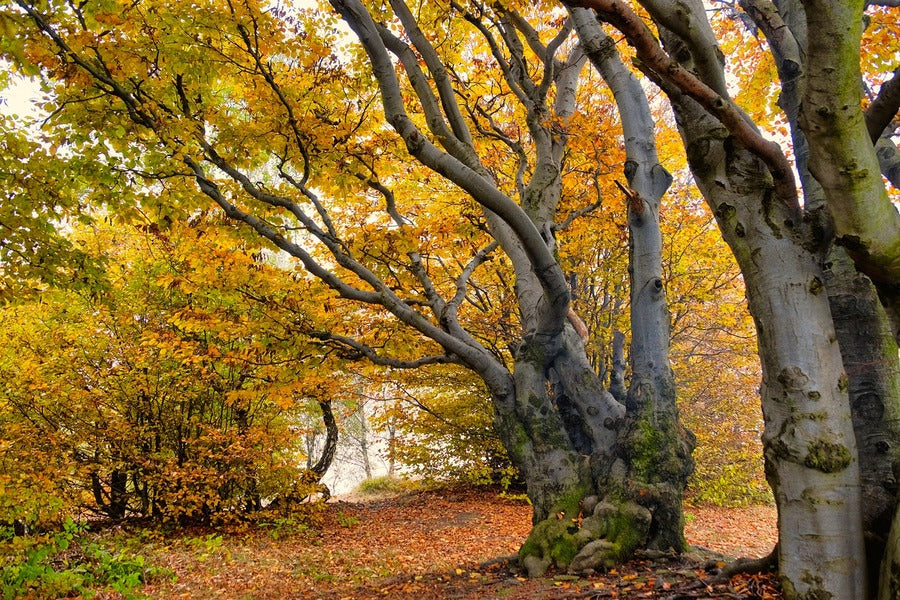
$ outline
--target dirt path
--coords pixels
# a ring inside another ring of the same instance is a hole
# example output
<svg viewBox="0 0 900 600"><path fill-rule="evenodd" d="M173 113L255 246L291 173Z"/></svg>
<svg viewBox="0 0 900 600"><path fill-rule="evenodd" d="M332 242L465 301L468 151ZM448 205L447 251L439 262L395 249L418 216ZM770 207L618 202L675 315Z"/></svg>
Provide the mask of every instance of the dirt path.
<svg viewBox="0 0 900 600"><path fill-rule="evenodd" d="M664 598L666 592L682 585L694 585L699 592L691 597L712 598L698 580L706 576L698 565L679 560L667 565L636 563L598 578L578 581L563 577L532 581L522 579L503 562L485 566L484 561L514 554L530 529L530 507L522 502L504 499L492 493L465 491L419 493L362 503L337 502L329 504L320 534L278 535L292 532L256 531L224 535L149 544L145 551L152 562L172 570L175 581L157 581L141 590L154 598L417 598L565 598L588 593L593 597ZM728 510L688 507L688 541L730 555L759 556L767 553L775 542L774 510L764 507ZM740 595L745 598L777 597Z"/></svg>

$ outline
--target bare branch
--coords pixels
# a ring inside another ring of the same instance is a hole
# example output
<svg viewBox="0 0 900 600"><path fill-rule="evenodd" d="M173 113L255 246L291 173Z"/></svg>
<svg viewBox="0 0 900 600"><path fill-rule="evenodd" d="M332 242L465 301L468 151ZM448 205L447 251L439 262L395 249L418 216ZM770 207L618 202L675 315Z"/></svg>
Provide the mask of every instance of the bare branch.
<svg viewBox="0 0 900 600"><path fill-rule="evenodd" d="M526 92L521 86L519 79L513 72L513 67L503 54L495 37L485 24L481 21L480 17L469 11L463 7L454 0L451 0L451 6L462 14L466 20L470 22L480 32L487 42L491 52L511 90L523 105L527 107L531 105L530 98Z"/></svg>
<svg viewBox="0 0 900 600"><path fill-rule="evenodd" d="M595 202L580 209L573 211L561 222L553 226L553 231L561 231L566 229L577 219L601 207L603 203L603 199L601 198Z"/></svg>
<svg viewBox="0 0 900 600"><path fill-rule="evenodd" d="M410 252L406 254L410 260L409 270L419 281L423 287L428 304L436 318L440 318L445 308L445 302L436 289L426 269L421 256L418 252ZM407 227L407 220L397 211L395 197L393 191L375 179L373 171L371 179L360 175L356 176L362 180L372 189L380 193L385 200L387 207L387 211L400 229Z"/></svg>
<svg viewBox="0 0 900 600"><path fill-rule="evenodd" d="M410 47L392 33L384 25L376 24L376 28L384 46L399 58L424 112L429 130L435 136L442 147L450 154L474 170L483 169L471 143L464 142L458 138L452 129L448 126L438 100L434 95L426 75L420 68L418 58Z"/></svg>
<svg viewBox="0 0 900 600"><path fill-rule="evenodd" d="M490 254L499 247L498 241L493 241L486 247L478 251L472 259L466 266L456 281L456 292L453 298L447 303L447 307L444 313L446 315L452 313L454 316L458 311L465 297L469 280L478 266L489 260Z"/></svg>
<svg viewBox="0 0 900 600"><path fill-rule="evenodd" d="M297 186L305 186L310 176L310 158L291 104L275 78L271 65L263 60L260 52L257 38L258 34L258 26L255 18L252 18L253 28L253 41L248 31L243 24L238 24L237 29L246 46L246 50L253 60L257 69L276 96L279 102L285 110L288 124L292 132L295 144L300 152L303 160L302 176ZM252 15L252 11L247 12Z"/></svg>
<svg viewBox="0 0 900 600"><path fill-rule="evenodd" d="M431 168L466 191L483 207L495 215L514 232L533 268L533 272L546 295L548 309L536 329L535 335L557 335L562 329L569 300L568 284L559 266L541 234L524 210L495 186L485 175L446 152L442 152L421 133L407 113L395 71L379 31L371 16L359 0L331 0L332 5L337 9L357 35L368 54L373 71L382 92L383 105L387 119L405 142L410 153L424 165Z"/></svg>
<svg viewBox="0 0 900 600"><path fill-rule="evenodd" d="M227 216L247 224L263 237L281 249L299 259L307 270L340 294L342 297L370 304L381 304L378 294L357 289L347 284L337 276L325 269L308 253L301 246L286 239L272 227L261 219L242 210L226 199L216 183L206 177L202 167L190 157L186 157L185 162L192 170L201 191L223 209Z"/></svg>
<svg viewBox="0 0 900 600"><path fill-rule="evenodd" d="M436 86L442 106L455 136L464 144L472 146L472 138L459 107L445 67L431 44L422 33L413 15L403 0L391 0L391 5L403 25L413 44L422 56Z"/></svg>

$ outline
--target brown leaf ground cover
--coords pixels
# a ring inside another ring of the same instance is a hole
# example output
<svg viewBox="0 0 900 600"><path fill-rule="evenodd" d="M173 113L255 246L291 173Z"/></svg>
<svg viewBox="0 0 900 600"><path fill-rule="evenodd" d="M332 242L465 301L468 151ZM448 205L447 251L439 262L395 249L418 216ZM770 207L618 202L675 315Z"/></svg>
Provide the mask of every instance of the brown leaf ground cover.
<svg viewBox="0 0 900 600"><path fill-rule="evenodd" d="M742 576L723 584L712 584L714 563L723 560L703 551L683 557L658 557L654 560L638 560L605 574L581 579L559 574L536 580L525 579L502 557L514 554L530 529L530 507L522 501L500 497L496 492L480 490L446 490L414 493L379 500L329 503L317 532L282 527L217 534L199 532L193 537L147 539L142 550L150 562L171 571L173 578L157 578L140 591L154 598L213 598L248 599L311 598L521 599L542 598L767 598L781 598L771 578ZM775 543L775 509L767 507L734 509L688 507L687 537L690 542L727 555L760 556L767 554Z"/></svg>

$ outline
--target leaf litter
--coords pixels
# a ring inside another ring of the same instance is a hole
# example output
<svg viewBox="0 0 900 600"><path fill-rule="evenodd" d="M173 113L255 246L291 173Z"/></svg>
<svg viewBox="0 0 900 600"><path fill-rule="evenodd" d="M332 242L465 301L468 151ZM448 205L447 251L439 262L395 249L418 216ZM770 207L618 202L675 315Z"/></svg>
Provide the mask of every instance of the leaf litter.
<svg viewBox="0 0 900 600"><path fill-rule="evenodd" d="M768 554L776 541L775 508L763 506L742 508L686 507L686 538L698 548L682 556L662 555L640 558L602 574L586 578L551 572L544 578L529 580L510 562L531 528L531 508L526 502L499 496L496 491L481 489L444 489L362 501L328 503L321 528L278 535L260 529L227 531L213 548L202 543L152 542L143 549L150 562L173 572L173 578L155 581L140 591L152 598L223 598L246 599L320 598L326 600L390 598L461 599L649 598L671 600L727 598L754 600L780 600L777 578L770 574L737 576L724 583L715 583L715 572L734 556L759 557ZM202 531L194 539L217 539Z"/></svg>

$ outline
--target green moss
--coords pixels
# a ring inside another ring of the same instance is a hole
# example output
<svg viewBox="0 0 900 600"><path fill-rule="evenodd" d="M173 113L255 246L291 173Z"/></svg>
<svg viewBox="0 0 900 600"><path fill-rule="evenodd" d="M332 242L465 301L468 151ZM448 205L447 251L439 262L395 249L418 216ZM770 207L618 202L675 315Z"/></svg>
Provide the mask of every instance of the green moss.
<svg viewBox="0 0 900 600"><path fill-rule="evenodd" d="M795 596L800 600L832 600L832 594L825 590L822 578L807 572L801 580L811 588L806 593Z"/></svg>
<svg viewBox="0 0 900 600"><path fill-rule="evenodd" d="M661 431L653 426L646 415L637 422L637 431L633 433L630 459L634 472L638 480L650 482L655 469L658 464L662 453L662 436Z"/></svg>
<svg viewBox="0 0 900 600"><path fill-rule="evenodd" d="M516 360L530 364L538 368L541 372L547 363L546 345L530 341L526 341L520 348L520 353Z"/></svg>
<svg viewBox="0 0 900 600"><path fill-rule="evenodd" d="M809 290L813 295L817 295L824 289L824 285L821 279L817 277L813 277L811 281L809 286Z"/></svg>
<svg viewBox="0 0 900 600"><path fill-rule="evenodd" d="M632 469L632 475L639 481L650 484L662 482L675 483L685 476L686 465L684 457L679 455L679 447L681 440L677 427L673 421L666 419L652 424L650 414L645 414L638 421L630 439L631 446L629 457Z"/></svg>
<svg viewBox="0 0 900 600"><path fill-rule="evenodd" d="M817 469L824 473L835 473L843 470L849 465L852 459L850 452L845 446L832 443L821 439L810 442L807 446L807 455L803 462L807 467Z"/></svg>
<svg viewBox="0 0 900 600"><path fill-rule="evenodd" d="M614 546L614 558L618 561L623 561L629 559L633 553L643 542L648 531L649 523L639 519L636 512L623 505L617 513L611 516L608 522L607 538Z"/></svg>
<svg viewBox="0 0 900 600"><path fill-rule="evenodd" d="M842 374L839 379L838 386L839 391L843 393L847 392L849 388L849 378L846 374Z"/></svg>
<svg viewBox="0 0 900 600"><path fill-rule="evenodd" d="M555 565L561 567L567 567L580 549L576 540L571 534L566 533L561 535L554 540L549 551L549 556Z"/></svg>
<svg viewBox="0 0 900 600"><path fill-rule="evenodd" d="M565 568L586 542L575 535L577 531L577 526L573 520L577 518L580 511L580 501L590 491L587 485L578 485L568 492L560 496L553 505L554 509L549 517L535 525L519 552L520 560L528 556L533 556L550 559L557 567Z"/></svg>
<svg viewBox="0 0 900 600"><path fill-rule="evenodd" d="M530 556L549 558L559 567L566 567L578 551L577 543L574 538L567 530L567 523L565 518L559 519L554 515L535 525L519 552L520 559Z"/></svg>

